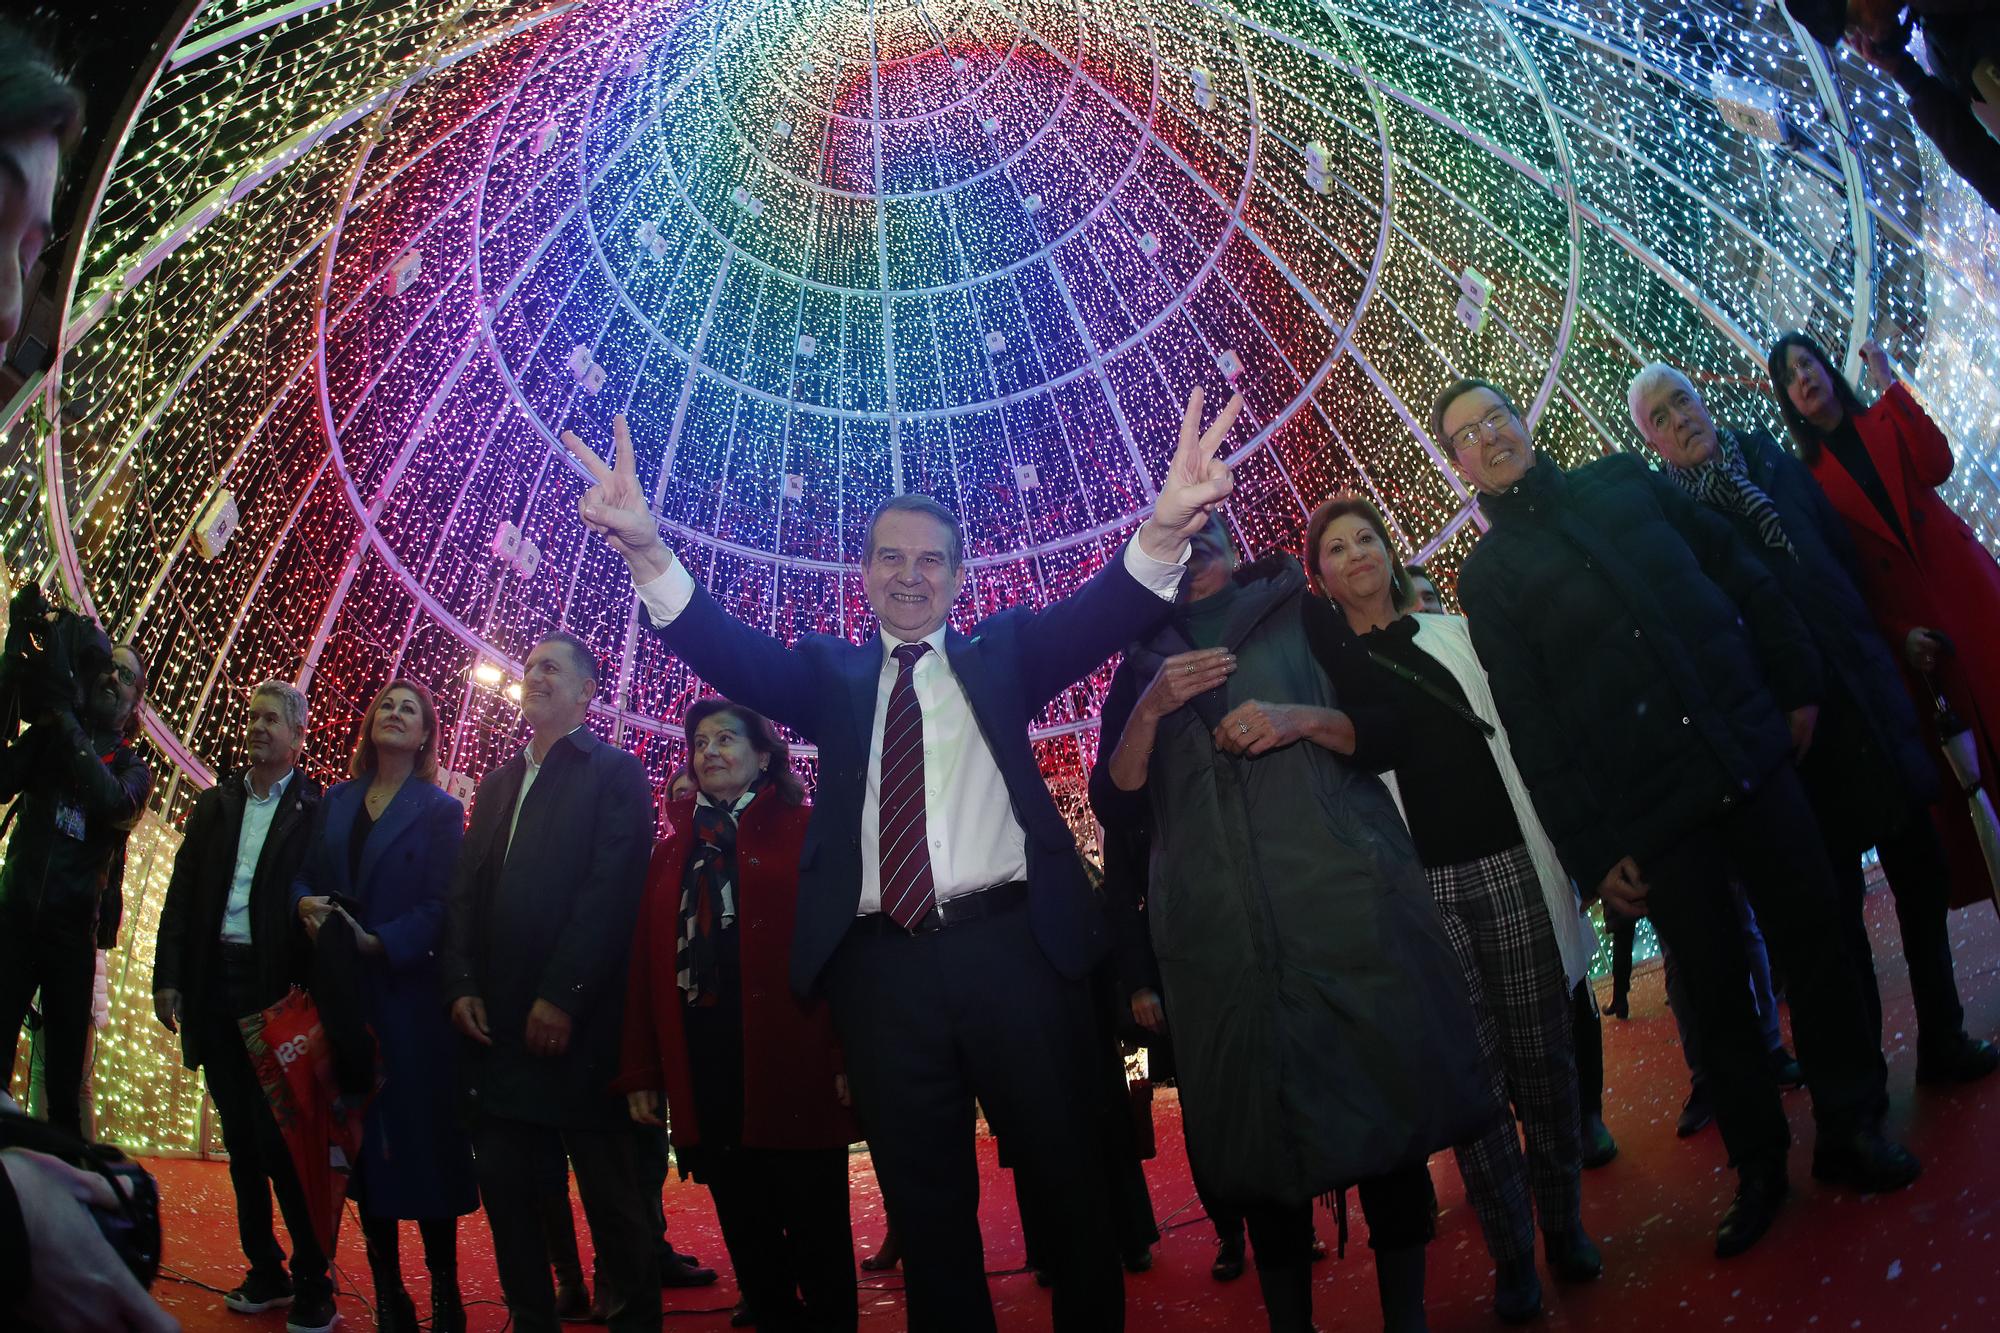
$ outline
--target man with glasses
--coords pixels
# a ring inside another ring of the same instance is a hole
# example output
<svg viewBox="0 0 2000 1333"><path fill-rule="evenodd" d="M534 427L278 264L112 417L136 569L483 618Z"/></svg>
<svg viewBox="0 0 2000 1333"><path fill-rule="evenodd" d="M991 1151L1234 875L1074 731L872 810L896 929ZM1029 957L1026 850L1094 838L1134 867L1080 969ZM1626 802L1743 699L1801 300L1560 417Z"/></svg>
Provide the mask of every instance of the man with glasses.
<svg viewBox="0 0 2000 1333"><path fill-rule="evenodd" d="M80 682L70 675L37 702L32 726L0 750L0 801L17 800L4 866L0 866L0 1027L11 1039L6 1075L10 1081L20 1029L39 990L44 1055L46 1119L82 1137L81 1091L95 980L96 949L114 947L122 914L122 869L126 838L145 808L152 776L131 742L136 734L146 668L132 648L120 645L100 671Z"/></svg>
<svg viewBox="0 0 2000 1333"><path fill-rule="evenodd" d="M1840 926L1834 877L1795 765L1811 747L1822 686L1820 655L1783 591L1731 526L1630 454L1618 453L1566 473L1530 444L1527 427L1502 389L1482 380L1459 379L1437 397L1430 424L1492 526L1464 563L1457 589L1523 775L1569 871L1588 892L1628 915L1648 915L1680 963L1710 1069L1717 1120L1741 1183L1716 1232L1718 1257L1743 1253L1766 1232L1789 1189L1785 1166L1790 1133L1752 1009L1730 880L1743 884L1789 981L1795 1031L1817 1121L1814 1178L1874 1193L1900 1188L1917 1178L1918 1161L1880 1132L1884 1068L1870 1029L1864 972Z"/></svg>

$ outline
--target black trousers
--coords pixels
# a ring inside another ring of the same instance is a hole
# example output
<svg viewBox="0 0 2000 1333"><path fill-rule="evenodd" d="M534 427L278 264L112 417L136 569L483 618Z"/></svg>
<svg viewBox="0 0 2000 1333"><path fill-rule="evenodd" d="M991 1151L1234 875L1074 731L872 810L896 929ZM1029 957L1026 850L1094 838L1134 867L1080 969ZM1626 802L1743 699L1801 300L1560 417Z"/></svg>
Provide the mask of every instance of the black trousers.
<svg viewBox="0 0 2000 1333"><path fill-rule="evenodd" d="M1371 1250L1397 1250L1428 1243L1434 1233L1435 1195L1427 1164L1420 1162L1385 1175L1356 1183L1361 1210L1368 1225ZM1312 1200L1296 1203L1245 1201L1239 1206L1246 1223L1257 1267L1261 1270L1293 1268L1311 1264L1314 1229L1311 1213Z"/></svg>
<svg viewBox="0 0 2000 1333"><path fill-rule="evenodd" d="M254 1277L274 1277L283 1275L287 1258L274 1232L272 1197L274 1192L292 1242L291 1281L301 1301L333 1295L328 1262L313 1228L312 1211L277 1122L253 1068L237 1019L266 1006L255 990L248 947L224 945L220 960L220 976L208 979L206 998L183 1021L202 1024L203 1073L218 1116L234 1196L240 1244Z"/></svg>
<svg viewBox="0 0 2000 1333"><path fill-rule="evenodd" d="M1945 849L1926 808L1912 808L1901 830L1876 840L1875 846L1893 897L1916 1012L1920 1052L1951 1049L1963 1034L1964 1011L1956 982L1948 930L1950 871ZM1826 828L1826 845L1842 898L1842 913L1857 955L1872 962L1868 970L1870 1008L1879 1042L1881 1010L1865 916L1866 879L1860 862L1866 847L1856 845L1859 839L1836 827Z"/></svg>
<svg viewBox="0 0 2000 1333"><path fill-rule="evenodd" d="M1614 987L1614 999L1629 995L1630 985L1634 964L1637 918L1627 916L1607 906L1604 914L1606 926L1612 940L1612 968Z"/></svg>
<svg viewBox="0 0 2000 1333"><path fill-rule="evenodd" d="M644 1198L638 1134L626 1129L572 1129L483 1116L474 1124L472 1137L483 1202L493 1240L496 1264L514 1327L521 1333L557 1333L551 1253L543 1230L543 1211L550 1196L567 1194L568 1167L573 1164L594 1247L603 1294L611 1310L609 1327L619 1333L658 1333L661 1315L657 1274L651 1261L652 1219Z"/></svg>
<svg viewBox="0 0 2000 1333"><path fill-rule="evenodd" d="M853 1333L859 1319L848 1185L848 1155L845 1148L789 1151L738 1147L702 1153L700 1160L741 1292L765 1333Z"/></svg>
<svg viewBox="0 0 2000 1333"><path fill-rule="evenodd" d="M94 922L89 911L79 914L48 910L36 904L11 902L0 906L0 1028L11 1037L5 1079L0 1088L9 1087L21 1043L19 1037L34 997L39 989L46 1120L83 1138L82 1087L91 1021L96 957Z"/></svg>
<svg viewBox="0 0 2000 1333"><path fill-rule="evenodd" d="M1602 1023L1591 980L1585 976L1572 991L1572 1028L1575 1046L1580 1117L1601 1116L1603 1108L1604 1062L1602 1039Z"/></svg>
<svg viewBox="0 0 2000 1333"><path fill-rule="evenodd" d="M1794 1032L1819 1134L1839 1136L1872 1124L1884 1094L1880 1048L1870 1021L1866 959L1855 958L1818 826L1797 773L1786 766L1711 822L1689 831L1673 848L1639 867L1649 887L1648 910L1665 947L1672 951L1685 984L1719 1127L1733 1163L1740 1168L1780 1169L1791 1138L1748 987L1744 937L1730 884L1733 876L1747 893L1765 937L1788 979Z"/></svg>
<svg viewBox="0 0 2000 1333"><path fill-rule="evenodd" d="M974 1143L974 1097L1033 1193L1066 1201L1051 1220L1052 1306L1057 1333L1114 1333L1124 1326L1123 1276L1104 1183L1100 1125L1093 1106L1091 1050L1095 1028L1087 985L1058 975L1036 944L1025 906L920 935L876 932L867 918L852 928L828 967L827 990L846 1056L848 1079L903 1251L909 1333L992 1333L995 1328L977 1214L979 1179Z"/></svg>
<svg viewBox="0 0 2000 1333"><path fill-rule="evenodd" d="M1822 830L1824 843L1840 892L1843 917L1858 957L1873 961L1864 912L1865 879L1859 860L1871 844L1876 848L1892 892L1917 1016L1920 1052L1952 1049L1962 1035L1964 1015L1956 984L1948 936L1950 866L1928 808L1882 809L1883 771L1887 763L1864 716L1854 704L1838 694L1823 706L1814 746L1802 767L1802 776ZM1871 967L1869 1001L1879 1040L1880 1002Z"/></svg>

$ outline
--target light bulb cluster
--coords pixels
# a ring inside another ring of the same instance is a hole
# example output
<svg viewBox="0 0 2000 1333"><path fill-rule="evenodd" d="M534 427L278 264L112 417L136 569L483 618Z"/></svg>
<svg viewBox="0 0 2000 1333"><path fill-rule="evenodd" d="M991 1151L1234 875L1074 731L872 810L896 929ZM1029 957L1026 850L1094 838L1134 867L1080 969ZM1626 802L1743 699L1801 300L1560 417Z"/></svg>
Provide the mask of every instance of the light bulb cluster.
<svg viewBox="0 0 2000 1333"><path fill-rule="evenodd" d="M237 761L248 689L267 675L306 681L314 708L309 766L337 776L361 710L392 675L421 679L439 695L452 771L477 777L521 744L507 680L536 636L560 625L591 642L607 684L595 725L664 777L683 751L674 722L703 686L636 624L624 567L575 518L584 478L552 441L565 428L605 447L616 411L632 419L642 480L682 560L733 613L784 638L871 630L855 567L871 507L898 488L935 494L963 515L973 568L958 620L1062 595L1100 566L1147 511L1191 387L1245 393L1230 524L1248 552L1298 546L1310 508L1335 490L1369 493L1449 594L1480 525L1425 427L1434 390L1459 372L1497 379L1538 416L1539 441L1564 463L1635 445L1623 389L1636 364L1659 356L1686 367L1727 423L1776 426L1759 355L1781 329L1806 328L1843 359L1862 336L1880 336L1961 448L1946 495L1992 539L2000 524L1991 442L2000 430L2000 249L1991 216L1914 131L1897 91L1844 51L1826 69L1767 0L1140 1L1114 5L613 0L575 7L335 0L260 30L252 0L202 5L130 126L82 246L56 411L63 521L94 605L153 661L152 701L192 754L215 769ZM0 476L0 556L36 574L49 564L40 428L23 418ZM1094 837L1081 796L1103 670L1040 718L1038 753L1080 838ZM1726 125L1712 95L1717 73L1767 91L1792 137L1772 147ZM213 560L190 538L211 497L229 489L242 525ZM1467 321L1458 278L1471 268L1492 288ZM195 783L161 783L168 824L184 813ZM537 555L495 554L509 525Z"/></svg>

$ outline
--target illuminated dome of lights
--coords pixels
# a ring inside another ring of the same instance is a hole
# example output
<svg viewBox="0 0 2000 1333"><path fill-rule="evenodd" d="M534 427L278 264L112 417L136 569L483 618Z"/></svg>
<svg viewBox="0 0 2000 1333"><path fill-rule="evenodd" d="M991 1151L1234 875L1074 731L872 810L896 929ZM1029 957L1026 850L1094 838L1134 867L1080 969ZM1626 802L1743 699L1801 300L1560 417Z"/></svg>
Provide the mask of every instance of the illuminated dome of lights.
<svg viewBox="0 0 2000 1333"><path fill-rule="evenodd" d="M973 572L963 618L1072 589L1146 513L1189 388L1243 390L1230 521L1250 551L1297 544L1310 507L1336 489L1372 494L1448 589L1480 519L1420 424L1436 387L1462 371L1508 383L1564 462L1631 445L1623 388L1636 363L1663 356L1694 372L1726 419L1773 423L1758 354L1779 329L1803 326L1846 357L1878 335L1960 444L1950 498L1992 534L1999 402L1994 221L1915 133L1897 93L1849 54L1827 55L1762 0L1120 0L588 0L544 5L457 0L216 0L186 5L87 205L48 389L8 424L35 460L0 491L8 562L58 578L155 663L150 732L178 769L168 815L236 754L248 687L274 674L309 683L317 765L334 768L372 690L399 674L435 687L454 771L477 776L520 743L508 683L537 634L562 625L593 644L610 676L597 724L663 772L679 756L674 724L699 685L637 625L624 567L575 520L583 476L554 439L566 427L603 442L616 411L633 419L641 473L671 544L734 613L779 635L870 632L854 564L870 507L900 489L932 493L965 517ZM1044 766L1073 803L1102 676L1041 719ZM1721 99L1786 126L1776 143L1724 122ZM241 522L218 550L211 529L227 495Z"/></svg>

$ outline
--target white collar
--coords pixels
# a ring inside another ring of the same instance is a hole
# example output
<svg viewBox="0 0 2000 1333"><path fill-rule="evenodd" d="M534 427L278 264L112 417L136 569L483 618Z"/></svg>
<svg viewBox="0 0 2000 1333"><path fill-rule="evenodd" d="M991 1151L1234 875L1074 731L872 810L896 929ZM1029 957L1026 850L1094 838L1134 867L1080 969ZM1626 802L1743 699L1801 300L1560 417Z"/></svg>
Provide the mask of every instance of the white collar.
<svg viewBox="0 0 2000 1333"><path fill-rule="evenodd" d="M945 659L945 641L949 626L948 622L919 641L930 646L933 653L941 659ZM878 628L885 663L891 660L894 650L906 641L893 638L886 631Z"/></svg>
<svg viewBox="0 0 2000 1333"><path fill-rule="evenodd" d="M284 776L272 783L269 793L265 798L258 799L248 769L244 774L244 783L247 800L260 804L276 800L281 797L297 771L295 767L287 770Z"/></svg>
<svg viewBox="0 0 2000 1333"><path fill-rule="evenodd" d="M743 791L729 806L725 807L713 800L704 792L697 792L696 801L697 806L707 806L715 808L725 808L732 816L739 815L755 798L761 789L754 783Z"/></svg>

